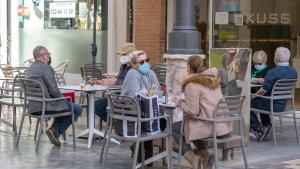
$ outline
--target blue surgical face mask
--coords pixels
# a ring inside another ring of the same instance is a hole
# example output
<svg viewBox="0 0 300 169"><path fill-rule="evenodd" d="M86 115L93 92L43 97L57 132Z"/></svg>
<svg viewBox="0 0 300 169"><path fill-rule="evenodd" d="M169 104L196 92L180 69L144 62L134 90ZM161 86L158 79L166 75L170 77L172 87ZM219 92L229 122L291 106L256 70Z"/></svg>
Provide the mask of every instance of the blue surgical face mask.
<svg viewBox="0 0 300 169"><path fill-rule="evenodd" d="M150 70L150 64L148 63L143 63L145 64L141 64L138 66L138 70L141 74L145 74L149 72L148 71Z"/></svg>
<svg viewBox="0 0 300 169"><path fill-rule="evenodd" d="M259 70L263 70L266 66L265 64L260 64L262 65L256 65L254 66L256 70L261 71Z"/></svg>

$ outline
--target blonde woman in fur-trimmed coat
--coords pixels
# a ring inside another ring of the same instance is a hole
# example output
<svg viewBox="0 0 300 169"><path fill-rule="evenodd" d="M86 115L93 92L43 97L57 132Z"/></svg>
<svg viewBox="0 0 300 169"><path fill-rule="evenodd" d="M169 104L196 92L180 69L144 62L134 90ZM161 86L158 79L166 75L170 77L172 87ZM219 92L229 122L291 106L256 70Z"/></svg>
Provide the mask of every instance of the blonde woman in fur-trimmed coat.
<svg viewBox="0 0 300 169"><path fill-rule="evenodd" d="M178 97L172 97L175 104L181 108L185 114L196 116L202 116L208 118L213 118L213 112L218 102L222 98L222 94L220 84L220 80L217 69L205 69L205 61L200 56L194 55L189 58L187 63L187 67L188 75L183 81L182 88L185 94L185 99ZM212 137L213 132L212 127L212 123L207 123L202 121L191 119L185 118L184 133L184 139L182 152L185 157L191 164L194 169L202 168L201 167L202 164L204 169L211 168L213 164L213 156L209 154L207 147L207 143L201 139ZM232 131L232 127L230 123L220 123L217 127L217 135L220 136L225 135ZM176 142L179 143L179 138L181 122L173 123L173 136ZM191 148L191 142L198 149L194 152Z"/></svg>

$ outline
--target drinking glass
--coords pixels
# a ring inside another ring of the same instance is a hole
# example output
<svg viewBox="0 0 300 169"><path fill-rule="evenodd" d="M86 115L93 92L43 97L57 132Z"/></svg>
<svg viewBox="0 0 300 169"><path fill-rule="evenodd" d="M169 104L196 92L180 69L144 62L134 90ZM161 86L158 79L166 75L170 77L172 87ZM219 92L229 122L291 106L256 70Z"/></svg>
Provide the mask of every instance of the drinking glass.
<svg viewBox="0 0 300 169"><path fill-rule="evenodd" d="M84 78L82 79L81 80L80 85L80 89L84 89L86 84L86 80Z"/></svg>
<svg viewBox="0 0 300 169"><path fill-rule="evenodd" d="M90 82L91 86L95 86L97 83L97 78L90 78Z"/></svg>

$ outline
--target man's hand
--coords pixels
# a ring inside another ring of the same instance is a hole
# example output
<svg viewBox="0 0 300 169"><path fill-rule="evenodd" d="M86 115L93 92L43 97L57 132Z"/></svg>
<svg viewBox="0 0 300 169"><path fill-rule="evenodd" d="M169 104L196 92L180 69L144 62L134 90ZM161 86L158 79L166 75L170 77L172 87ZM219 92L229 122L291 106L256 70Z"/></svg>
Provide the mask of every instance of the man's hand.
<svg viewBox="0 0 300 169"><path fill-rule="evenodd" d="M261 95L262 96L266 94L268 92L261 87L256 93L256 95Z"/></svg>

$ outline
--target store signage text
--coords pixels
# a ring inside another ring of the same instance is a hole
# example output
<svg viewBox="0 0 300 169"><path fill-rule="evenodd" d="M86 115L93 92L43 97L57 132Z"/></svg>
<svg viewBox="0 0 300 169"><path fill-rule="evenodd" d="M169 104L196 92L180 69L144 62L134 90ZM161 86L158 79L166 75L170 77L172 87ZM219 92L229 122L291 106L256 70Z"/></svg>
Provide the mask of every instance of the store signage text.
<svg viewBox="0 0 300 169"><path fill-rule="evenodd" d="M50 18L75 18L76 16L76 3L74 2L52 2L51 4L50 2L49 10Z"/></svg>
<svg viewBox="0 0 300 169"><path fill-rule="evenodd" d="M277 13L262 13L254 14L256 13L252 13L245 16L245 20L246 24L290 24L290 15L286 13L279 14Z"/></svg>

